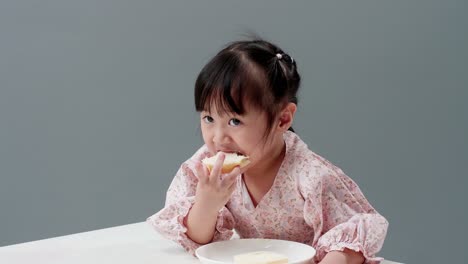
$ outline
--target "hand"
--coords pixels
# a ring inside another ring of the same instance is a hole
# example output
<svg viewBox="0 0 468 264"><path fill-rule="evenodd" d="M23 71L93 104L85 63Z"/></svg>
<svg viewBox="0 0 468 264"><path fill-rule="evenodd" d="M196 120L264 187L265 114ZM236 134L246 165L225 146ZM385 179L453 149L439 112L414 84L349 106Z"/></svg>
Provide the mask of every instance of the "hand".
<svg viewBox="0 0 468 264"><path fill-rule="evenodd" d="M360 252L356 252L347 248L346 248L342 251L332 251L328 252L319 264L359 264L364 263L364 257L362 253Z"/></svg>
<svg viewBox="0 0 468 264"><path fill-rule="evenodd" d="M225 155L221 152L211 171L201 163L197 163L195 167L197 172L199 181L196 189L195 204L204 208L209 212L217 213L229 200L236 187L236 179L242 173L239 167L234 168L230 173L225 174L221 174L222 165L224 164Z"/></svg>

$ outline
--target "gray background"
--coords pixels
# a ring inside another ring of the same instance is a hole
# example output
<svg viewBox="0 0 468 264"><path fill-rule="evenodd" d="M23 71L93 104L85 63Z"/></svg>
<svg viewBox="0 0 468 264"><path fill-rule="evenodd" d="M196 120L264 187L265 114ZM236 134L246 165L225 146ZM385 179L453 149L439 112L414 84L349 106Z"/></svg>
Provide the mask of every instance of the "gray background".
<svg viewBox="0 0 468 264"><path fill-rule="evenodd" d="M311 148L340 167L359 184L369 200L391 223L381 256L407 263L461 263L466 260L467 187L468 81L468 21L465 1L245 1L241 2L213 1L0 1L0 246L142 221L162 207L166 190L179 165L195 151L202 143L192 97L194 81L201 68L226 42L238 39L251 30L277 43L297 60L303 80L299 109L294 127Z"/></svg>

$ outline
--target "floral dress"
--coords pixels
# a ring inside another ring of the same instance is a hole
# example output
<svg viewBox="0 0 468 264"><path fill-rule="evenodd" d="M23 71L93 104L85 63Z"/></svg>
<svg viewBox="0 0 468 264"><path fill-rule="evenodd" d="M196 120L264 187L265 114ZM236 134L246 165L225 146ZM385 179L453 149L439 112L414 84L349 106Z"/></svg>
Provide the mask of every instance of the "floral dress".
<svg viewBox="0 0 468 264"><path fill-rule="evenodd" d="M240 238L265 238L289 240L311 245L318 251L314 259L318 263L329 251L349 249L362 252L367 263L378 263L383 259L375 256L383 244L388 226L388 221L370 205L356 183L330 162L310 150L307 146L295 133L289 131L284 134L286 153L272 186L255 207L241 176L237 181L237 187L227 204L219 211L213 241L230 240L235 229ZM165 237L178 243L192 254L199 245L186 235L187 228L183 223L193 204L198 179L194 161L199 161L209 154L207 147L203 146L188 160L182 164L175 176L167 192L165 207L147 219L147 222Z"/></svg>

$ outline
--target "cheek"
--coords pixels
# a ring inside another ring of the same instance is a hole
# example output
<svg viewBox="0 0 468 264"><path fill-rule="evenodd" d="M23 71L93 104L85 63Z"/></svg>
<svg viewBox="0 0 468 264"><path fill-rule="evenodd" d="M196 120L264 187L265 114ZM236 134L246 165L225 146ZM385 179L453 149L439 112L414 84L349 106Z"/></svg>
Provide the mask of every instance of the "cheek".
<svg viewBox="0 0 468 264"><path fill-rule="evenodd" d="M253 149L252 150L251 154L252 158L256 161L263 160L266 154L261 146L258 146Z"/></svg>
<svg viewBox="0 0 468 264"><path fill-rule="evenodd" d="M259 148L253 148L249 154L250 159L251 163L251 166L255 166L254 167L260 164L265 160L265 156L266 154L262 152L263 151Z"/></svg>
<svg viewBox="0 0 468 264"><path fill-rule="evenodd" d="M207 130L202 128L201 131L203 139L205 143L209 143L211 140L210 141L210 136Z"/></svg>
<svg viewBox="0 0 468 264"><path fill-rule="evenodd" d="M254 160L260 160L264 158L262 157L268 153L264 152L263 146L261 138L256 136L252 134L248 134L244 140L243 145L247 148L243 150L248 153L249 153L249 156Z"/></svg>
<svg viewBox="0 0 468 264"><path fill-rule="evenodd" d="M212 135L210 135L209 131L203 127L203 125L202 123L201 129L202 137L204 142L207 146L210 152L214 153L214 147L212 139Z"/></svg>

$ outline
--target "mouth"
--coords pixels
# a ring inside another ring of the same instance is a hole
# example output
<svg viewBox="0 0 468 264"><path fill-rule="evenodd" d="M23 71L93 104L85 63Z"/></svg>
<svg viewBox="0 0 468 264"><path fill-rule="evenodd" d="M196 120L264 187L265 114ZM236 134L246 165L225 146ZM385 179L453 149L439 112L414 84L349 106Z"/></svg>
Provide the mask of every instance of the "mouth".
<svg viewBox="0 0 468 264"><path fill-rule="evenodd" d="M234 153L238 155L244 156L248 156L243 153L239 151L227 150L217 150L216 153L220 152L227 153Z"/></svg>

